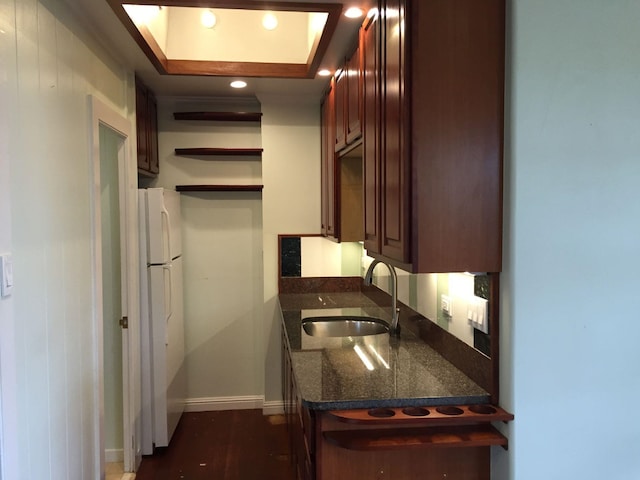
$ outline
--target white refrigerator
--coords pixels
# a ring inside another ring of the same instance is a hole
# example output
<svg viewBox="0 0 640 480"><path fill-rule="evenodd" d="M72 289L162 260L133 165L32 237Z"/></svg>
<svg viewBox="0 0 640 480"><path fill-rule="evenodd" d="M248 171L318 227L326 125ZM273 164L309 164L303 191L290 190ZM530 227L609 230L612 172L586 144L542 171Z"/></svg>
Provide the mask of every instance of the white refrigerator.
<svg viewBox="0 0 640 480"><path fill-rule="evenodd" d="M184 367L184 335L180 193L162 188L139 189L140 248L141 270L141 325L142 415L142 454L147 455L152 454L155 447L164 447L168 445L184 410L186 391L186 377Z"/></svg>

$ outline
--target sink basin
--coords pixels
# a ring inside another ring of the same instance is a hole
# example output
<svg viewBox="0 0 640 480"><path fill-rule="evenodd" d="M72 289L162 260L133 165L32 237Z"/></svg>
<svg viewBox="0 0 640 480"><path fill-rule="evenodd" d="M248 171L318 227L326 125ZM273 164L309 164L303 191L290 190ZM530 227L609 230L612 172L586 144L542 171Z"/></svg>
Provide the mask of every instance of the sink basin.
<svg viewBox="0 0 640 480"><path fill-rule="evenodd" d="M325 317L312 317L304 319L302 323L303 330L310 336L323 337L336 337L359 336L385 334L389 332L389 328L386 322L377 318L358 316L327 316Z"/></svg>

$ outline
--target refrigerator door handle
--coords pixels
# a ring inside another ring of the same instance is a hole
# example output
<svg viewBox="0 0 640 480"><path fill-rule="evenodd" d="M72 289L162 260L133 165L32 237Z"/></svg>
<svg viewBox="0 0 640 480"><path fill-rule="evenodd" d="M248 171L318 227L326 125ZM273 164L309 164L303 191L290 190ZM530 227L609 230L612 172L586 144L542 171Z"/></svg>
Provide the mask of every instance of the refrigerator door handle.
<svg viewBox="0 0 640 480"><path fill-rule="evenodd" d="M164 204L161 211L161 215L165 220L165 227L164 231L166 232L166 249L167 255L164 259L164 262L170 262L172 258L172 254L171 249L172 245L171 230L171 221L169 212ZM163 252L164 255L164 249Z"/></svg>
<svg viewBox="0 0 640 480"><path fill-rule="evenodd" d="M166 298L168 301L168 306L166 320L167 328L165 328L165 345L169 345L169 330L168 325L171 318L173 314L173 304L172 297L173 285L171 264L163 265L163 269L167 271L168 273L169 286Z"/></svg>

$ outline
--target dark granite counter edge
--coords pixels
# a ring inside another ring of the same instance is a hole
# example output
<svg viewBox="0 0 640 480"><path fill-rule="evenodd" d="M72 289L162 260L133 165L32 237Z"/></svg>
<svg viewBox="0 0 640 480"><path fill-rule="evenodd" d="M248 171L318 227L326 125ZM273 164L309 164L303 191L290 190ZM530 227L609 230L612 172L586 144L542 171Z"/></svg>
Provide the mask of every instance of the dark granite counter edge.
<svg viewBox="0 0 640 480"><path fill-rule="evenodd" d="M355 400L316 402L303 399L300 402L309 409L322 411L331 410L365 409L380 408L431 407L457 405L488 404L490 403L488 394L482 396L430 397L398 399L377 399Z"/></svg>

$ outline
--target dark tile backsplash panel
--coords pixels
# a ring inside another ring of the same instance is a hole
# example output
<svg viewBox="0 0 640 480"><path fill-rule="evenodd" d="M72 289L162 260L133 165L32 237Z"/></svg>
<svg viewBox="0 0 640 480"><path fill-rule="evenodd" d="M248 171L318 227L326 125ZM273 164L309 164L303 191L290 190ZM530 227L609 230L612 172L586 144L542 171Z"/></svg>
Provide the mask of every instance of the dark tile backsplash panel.
<svg viewBox="0 0 640 480"><path fill-rule="evenodd" d="M301 277L301 237L281 237L281 276L286 277Z"/></svg>

